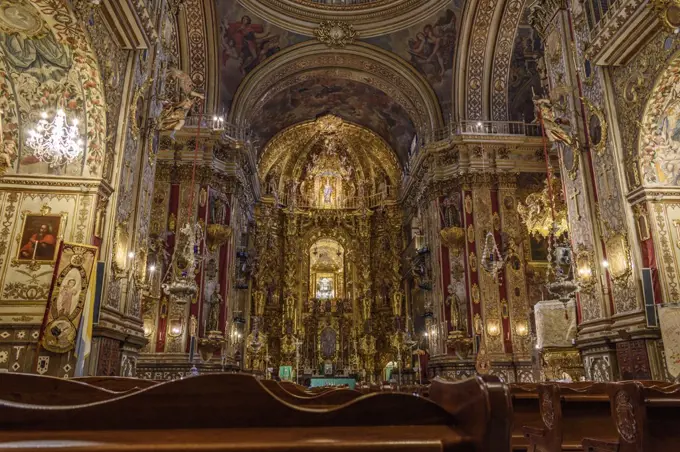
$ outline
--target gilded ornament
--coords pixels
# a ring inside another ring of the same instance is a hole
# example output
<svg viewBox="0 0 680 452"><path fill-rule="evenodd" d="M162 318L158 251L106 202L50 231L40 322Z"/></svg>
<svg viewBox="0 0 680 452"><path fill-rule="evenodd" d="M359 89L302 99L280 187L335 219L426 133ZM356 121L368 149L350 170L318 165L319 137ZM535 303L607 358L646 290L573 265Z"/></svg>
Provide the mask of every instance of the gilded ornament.
<svg viewBox="0 0 680 452"><path fill-rule="evenodd" d="M473 204L471 196L469 194L465 196L464 203L465 212L468 214L472 214Z"/></svg>
<svg viewBox="0 0 680 452"><path fill-rule="evenodd" d="M458 255L463 247L465 239L465 233L463 228L453 226L441 230L440 235L443 243L454 255Z"/></svg>
<svg viewBox="0 0 680 452"><path fill-rule="evenodd" d="M626 237L622 234L615 234L605 242L607 252L608 270L610 275L614 281L619 281L627 279L631 272L630 259L630 251Z"/></svg>
<svg viewBox="0 0 680 452"><path fill-rule="evenodd" d="M471 252L468 259L469 263L469 267L472 272L476 272L477 270L477 257L475 253L473 252Z"/></svg>
<svg viewBox="0 0 680 452"><path fill-rule="evenodd" d="M492 218L493 227L495 231L499 231L501 227L501 221L498 212L494 212Z"/></svg>
<svg viewBox="0 0 680 452"><path fill-rule="evenodd" d="M581 100L591 113L588 122L588 133L592 150L598 155L602 155L606 150L608 135L608 125L603 111L601 108L597 107L586 97L582 97Z"/></svg>
<svg viewBox="0 0 680 452"><path fill-rule="evenodd" d="M637 423L633 405L629 394L624 390L619 390L615 396L615 416L617 429L621 437L628 443L635 443L636 439Z"/></svg>
<svg viewBox="0 0 680 452"><path fill-rule="evenodd" d="M537 237L548 237L555 226L556 227L555 234L557 238L568 232L568 227L567 208L561 195L562 191L562 185L560 180L553 176L552 179L552 190L549 190L547 179L545 183L545 187L541 192L533 193L527 196L525 203L518 203L517 210L523 223L529 233ZM554 222L553 219L553 206L554 208Z"/></svg>
<svg viewBox="0 0 680 452"><path fill-rule="evenodd" d="M651 0L648 5L651 10L656 13L661 23L668 31L673 32L677 31L680 26L680 0Z"/></svg>
<svg viewBox="0 0 680 452"><path fill-rule="evenodd" d="M0 6L0 31L10 35L15 34L21 34L31 38L39 37L49 32L48 27L38 14L36 10L23 5L19 2L14 1L10 1Z"/></svg>
<svg viewBox="0 0 680 452"><path fill-rule="evenodd" d="M471 224L469 224L467 230L467 239L469 243L474 243L475 239L475 230L473 225Z"/></svg>
<svg viewBox="0 0 680 452"><path fill-rule="evenodd" d="M353 43L357 35L357 34L352 25L340 21L332 20L321 21L318 28L314 29L314 34L317 39L329 47L339 47L341 48Z"/></svg>
<svg viewBox="0 0 680 452"><path fill-rule="evenodd" d="M227 242L231 236L232 232L232 228L231 227L219 224L211 224L207 226L206 235L206 243L210 251L214 251Z"/></svg>
<svg viewBox="0 0 680 452"><path fill-rule="evenodd" d="M477 283L473 283L471 289L471 296L473 303L478 304L480 303L481 296L480 291L480 289Z"/></svg>

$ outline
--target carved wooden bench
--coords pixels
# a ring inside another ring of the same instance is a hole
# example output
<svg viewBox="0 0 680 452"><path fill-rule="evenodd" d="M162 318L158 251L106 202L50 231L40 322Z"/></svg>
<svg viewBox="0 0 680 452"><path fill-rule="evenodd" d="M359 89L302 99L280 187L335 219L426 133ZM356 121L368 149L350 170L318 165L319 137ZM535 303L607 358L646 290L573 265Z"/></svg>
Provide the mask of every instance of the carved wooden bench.
<svg viewBox="0 0 680 452"><path fill-rule="evenodd" d="M0 400L0 449L33 450L49 445L52 449L85 452L136 450L181 450L278 451L291 450L314 451L391 451L414 452L441 451L507 451L509 446L510 401L506 386L474 379L462 382L433 384L433 398L440 401L441 405L420 397L398 393L363 395L341 406L321 409L295 406L275 396L253 377L239 374L212 374L163 383L109 400L70 406L33 406Z"/></svg>
<svg viewBox="0 0 680 452"><path fill-rule="evenodd" d="M100 376L89 376L85 377L79 377L73 378L70 380L84 383L101 388L113 391L126 391L145 388L153 386L159 383L159 381L124 377Z"/></svg>
<svg viewBox="0 0 680 452"><path fill-rule="evenodd" d="M0 373L0 400L29 404L46 405L70 405L101 401L118 397L136 390L122 391L113 391L95 386L82 382L60 378L30 374L12 373Z"/></svg>
<svg viewBox="0 0 680 452"><path fill-rule="evenodd" d="M583 450L595 452L655 452L680 450L680 386L676 385L651 384L631 381L610 384L608 388L611 409L610 414L616 429L614 434L610 436L600 435L589 435L583 442Z"/></svg>
<svg viewBox="0 0 680 452"><path fill-rule="evenodd" d="M610 415L610 409L606 383L569 384L544 383L538 385L539 404L542 423L540 426L530 425L523 426L523 431L530 443L530 449L539 452L579 451L583 449L582 442L584 438L589 436L610 437L615 433L615 428Z"/></svg>

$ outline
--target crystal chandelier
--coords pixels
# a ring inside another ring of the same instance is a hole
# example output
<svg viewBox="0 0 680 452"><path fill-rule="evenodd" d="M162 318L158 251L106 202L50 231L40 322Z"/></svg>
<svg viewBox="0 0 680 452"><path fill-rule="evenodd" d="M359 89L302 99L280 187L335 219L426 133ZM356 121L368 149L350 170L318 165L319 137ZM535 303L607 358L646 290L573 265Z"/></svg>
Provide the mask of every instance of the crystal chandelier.
<svg viewBox="0 0 680 452"><path fill-rule="evenodd" d="M69 126L66 121L66 116L63 110L58 109L52 122L48 122L46 112L41 113L41 118L38 122L35 129L28 131L28 138L25 144L33 150L33 155L39 160L47 163L51 167L57 167L72 163L78 160L83 155L83 142L79 137L78 124L78 120L75 118Z"/></svg>

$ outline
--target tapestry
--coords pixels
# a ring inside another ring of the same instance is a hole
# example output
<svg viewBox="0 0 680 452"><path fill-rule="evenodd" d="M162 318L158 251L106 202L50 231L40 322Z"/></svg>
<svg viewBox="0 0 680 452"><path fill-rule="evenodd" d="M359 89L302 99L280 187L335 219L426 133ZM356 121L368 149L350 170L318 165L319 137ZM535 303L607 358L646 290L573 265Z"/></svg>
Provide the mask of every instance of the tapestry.
<svg viewBox="0 0 680 452"><path fill-rule="evenodd" d="M680 305L674 305L658 306L659 319L667 366L669 373L676 379L680 374Z"/></svg>
<svg viewBox="0 0 680 452"><path fill-rule="evenodd" d="M77 334L82 318L83 311L89 292L89 285L96 283L92 278L96 265L97 247L74 243L62 242L58 254L44 317L40 343L44 349L55 353L65 353L75 348Z"/></svg>

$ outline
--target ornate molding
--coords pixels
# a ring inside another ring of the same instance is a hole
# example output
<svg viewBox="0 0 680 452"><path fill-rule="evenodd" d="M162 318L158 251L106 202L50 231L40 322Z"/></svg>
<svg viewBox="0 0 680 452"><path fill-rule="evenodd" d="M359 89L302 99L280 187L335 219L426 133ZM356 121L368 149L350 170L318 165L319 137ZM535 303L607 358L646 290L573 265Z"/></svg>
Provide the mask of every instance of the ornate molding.
<svg viewBox="0 0 680 452"><path fill-rule="evenodd" d="M344 22L327 20L320 23L319 27L314 30L314 34L317 40L325 44L329 47L344 47L349 44L353 43L357 35L357 33L351 25Z"/></svg>
<svg viewBox="0 0 680 452"><path fill-rule="evenodd" d="M352 4L336 4L304 0L240 0L244 7L258 16L283 29L307 36L314 36L314 30L320 22L338 20L352 24L354 28L363 38L367 38L385 35L406 29L431 17L442 9L450 5L450 0L376 0Z"/></svg>

